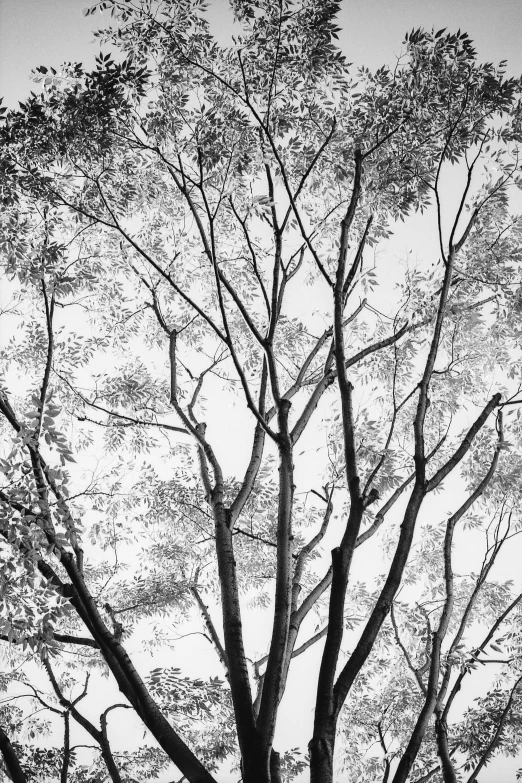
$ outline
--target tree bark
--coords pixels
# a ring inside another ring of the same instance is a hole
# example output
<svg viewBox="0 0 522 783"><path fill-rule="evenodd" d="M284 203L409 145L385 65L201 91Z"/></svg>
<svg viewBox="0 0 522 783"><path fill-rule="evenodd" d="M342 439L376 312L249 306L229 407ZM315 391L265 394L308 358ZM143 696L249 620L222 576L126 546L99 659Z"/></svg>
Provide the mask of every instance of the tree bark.
<svg viewBox="0 0 522 783"><path fill-rule="evenodd" d="M272 749L270 759L270 783L283 783L281 772L280 754Z"/></svg>
<svg viewBox="0 0 522 783"><path fill-rule="evenodd" d="M328 628L318 681L313 738L309 746L312 779L313 783L331 783L333 773L333 761L337 716L335 705L334 682L344 630L344 605L351 564L364 511L364 502L361 492L357 464L352 396L353 388L347 377L344 338L344 313L346 302L347 283L355 274L359 260L354 263L346 278L346 264L349 245L349 233L361 193L362 155L359 149L355 153L355 166L353 190L347 212L341 223L340 245L335 283L333 287L334 311L334 354L338 380L341 405L346 478L350 497L350 509L340 546L332 551L332 582L329 606Z"/></svg>
<svg viewBox="0 0 522 783"><path fill-rule="evenodd" d="M458 783L458 779L451 759L449 748L447 730L447 724L442 715L441 710L436 709L436 716L435 730L438 753L442 770L444 783Z"/></svg>
<svg viewBox="0 0 522 783"><path fill-rule="evenodd" d="M288 426L288 420L291 404L288 400L280 399L278 408L279 442L279 489L278 510L276 586L273 627L267 665L262 687L262 693L257 724L269 760L274 733L277 711L284 687L285 661L288 643L290 619L292 604L292 578L293 574L292 553L292 513L294 489L292 447Z"/></svg>
<svg viewBox="0 0 522 783"><path fill-rule="evenodd" d="M1 726L0 728L0 748L5 764L13 783L27 783L27 778L9 738Z"/></svg>
<svg viewBox="0 0 522 783"><path fill-rule="evenodd" d="M152 697L124 648L116 637L109 631L100 615L96 605L70 553L62 552L61 561L70 578L76 593L72 600L73 605L93 635L99 646L102 654L115 678L122 693L127 697L137 713L167 755L178 767L190 783L215 783L215 779L205 768L167 720Z"/></svg>
<svg viewBox="0 0 522 783"><path fill-rule="evenodd" d="M335 742L335 724L331 719L324 722L321 736L314 736L309 744L310 760L310 779L311 783L331 783L333 780L333 761Z"/></svg>

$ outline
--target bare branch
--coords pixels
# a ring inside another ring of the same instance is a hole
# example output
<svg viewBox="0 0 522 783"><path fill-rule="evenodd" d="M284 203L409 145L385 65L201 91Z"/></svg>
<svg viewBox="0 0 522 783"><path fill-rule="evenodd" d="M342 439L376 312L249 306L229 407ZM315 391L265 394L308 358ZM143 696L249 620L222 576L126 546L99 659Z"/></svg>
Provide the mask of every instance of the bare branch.
<svg viewBox="0 0 522 783"><path fill-rule="evenodd" d="M498 724L495 732L491 740L483 752L479 761L468 779L467 783L475 783L478 774L481 770L488 762L498 746L515 697L516 692L522 680L522 675L516 681L512 688L505 706L501 714L500 720Z"/></svg>

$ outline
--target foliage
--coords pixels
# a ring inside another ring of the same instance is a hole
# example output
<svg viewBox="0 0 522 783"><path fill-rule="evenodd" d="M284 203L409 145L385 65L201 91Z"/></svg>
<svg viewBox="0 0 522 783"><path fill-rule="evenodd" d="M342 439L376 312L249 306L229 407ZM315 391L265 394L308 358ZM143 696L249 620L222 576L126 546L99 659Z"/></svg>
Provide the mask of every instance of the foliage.
<svg viewBox="0 0 522 783"><path fill-rule="evenodd" d="M520 185L521 83L505 77L505 65L480 64L467 34L412 30L395 67L354 71L337 48L336 2L232 1L234 37L228 47L215 42L200 0L103 0L87 12L110 11L111 26L98 34L104 49L91 73L77 63L34 72L38 89L0 124L0 253L5 284L0 405L4 451L0 464L0 630L7 649L1 751L10 777L23 783L35 772L63 781L156 779L174 764L188 781L211 783L231 771L248 783L278 783L310 770L312 783L342 780L473 780L495 755L520 749L520 586L498 572L520 534L521 221L515 209ZM308 747L280 747L279 702L291 699L296 716L317 691ZM130 737L144 723L146 743L115 751L109 715L115 708ZM49 747L24 741L32 702L49 720ZM291 681L298 657L325 645L304 686ZM216 657L196 669L205 642ZM79 678L79 669L89 671L95 686Z"/></svg>

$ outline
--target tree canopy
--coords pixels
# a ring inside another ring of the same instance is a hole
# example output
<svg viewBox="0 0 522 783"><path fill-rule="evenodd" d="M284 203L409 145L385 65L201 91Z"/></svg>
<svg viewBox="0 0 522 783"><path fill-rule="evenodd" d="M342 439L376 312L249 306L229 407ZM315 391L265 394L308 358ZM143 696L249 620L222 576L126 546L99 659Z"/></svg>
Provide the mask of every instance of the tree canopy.
<svg viewBox="0 0 522 783"><path fill-rule="evenodd" d="M383 783L485 781L483 770L497 755L518 755L522 741L522 590L516 570L521 495L522 309L519 145L522 140L521 80L505 77L506 64L480 63L467 33L418 29L407 34L398 61L375 72L349 65L336 44L338 3L327 0L232 0L233 38L228 47L215 41L201 0L102 0L85 13L111 12L93 72L75 63L34 71L39 88L16 110L0 112L0 252L2 275L0 558L0 635L4 644L0 740L5 775L17 783L178 779L203 783L241 779L246 783L363 781ZM304 698L314 709L300 747L286 746L283 712L298 724Z"/></svg>

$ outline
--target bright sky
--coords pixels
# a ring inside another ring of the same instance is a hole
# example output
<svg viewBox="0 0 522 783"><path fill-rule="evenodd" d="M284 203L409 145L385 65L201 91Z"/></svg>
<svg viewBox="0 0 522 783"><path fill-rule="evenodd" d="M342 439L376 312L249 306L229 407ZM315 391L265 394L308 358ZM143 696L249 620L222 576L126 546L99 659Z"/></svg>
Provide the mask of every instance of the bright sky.
<svg viewBox="0 0 522 783"><path fill-rule="evenodd" d="M346 55L356 66L364 64L373 69L383 64L392 64L400 49L405 31L418 26L466 30L474 38L480 61L508 60L509 75L522 74L522 48L519 41L522 28L522 0L430 0L341 0L340 26L342 30L340 43ZM104 16L82 17L82 9L89 4L89 0L0 0L0 92L8 106L15 107L33 88L29 76L31 70L40 65L57 66L66 61L79 61L90 66L98 49L98 44L93 45L93 30L104 23ZM211 0L209 15L219 39L226 39L230 31L227 0ZM515 776L506 766L502 776L506 783ZM297 678L307 676L299 661L296 671ZM488 776L484 774L483 781L487 783ZM302 666L307 666L303 656Z"/></svg>
<svg viewBox="0 0 522 783"><path fill-rule="evenodd" d="M475 41L480 58L489 61L508 60L510 74L517 75L522 72L522 49L519 44L522 27L522 3L518 0L439 0L435 2L426 0L341 0L340 25L343 29L341 45L349 59L356 65L366 64L370 69L392 61L399 50L404 33L411 28L420 26L466 30ZM104 19L101 15L86 18L82 17L82 9L89 5L89 0L0 0L0 93L11 107L31 90L29 74L34 67L41 65L58 65L65 61L92 62L96 48L90 45L93 39L92 32ZM227 36L228 0L210 0L210 15L218 35Z"/></svg>

